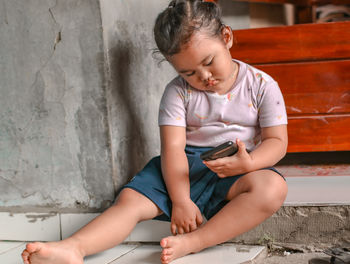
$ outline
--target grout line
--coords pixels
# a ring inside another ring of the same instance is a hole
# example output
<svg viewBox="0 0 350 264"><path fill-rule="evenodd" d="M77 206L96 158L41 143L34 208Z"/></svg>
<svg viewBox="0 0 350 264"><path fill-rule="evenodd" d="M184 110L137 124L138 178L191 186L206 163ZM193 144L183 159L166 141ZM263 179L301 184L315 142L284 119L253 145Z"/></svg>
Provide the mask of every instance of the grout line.
<svg viewBox="0 0 350 264"><path fill-rule="evenodd" d="M4 254L9 252L15 249L24 245L25 244L27 243L25 242L23 242L18 245L14 247L8 249L0 253L0 255L4 255ZM3 242L5 241L1 241L0 243Z"/></svg>
<svg viewBox="0 0 350 264"><path fill-rule="evenodd" d="M63 229L62 225L62 221L61 216L63 214L58 214L59 218L59 229L60 235L59 233L60 239L61 241L63 238L63 233L62 229Z"/></svg>
<svg viewBox="0 0 350 264"><path fill-rule="evenodd" d="M119 256L111 261L105 264L110 264L119 259L128 254L134 250L140 247L141 246L143 245L140 244L136 244L138 245L134 245L136 246L125 253Z"/></svg>

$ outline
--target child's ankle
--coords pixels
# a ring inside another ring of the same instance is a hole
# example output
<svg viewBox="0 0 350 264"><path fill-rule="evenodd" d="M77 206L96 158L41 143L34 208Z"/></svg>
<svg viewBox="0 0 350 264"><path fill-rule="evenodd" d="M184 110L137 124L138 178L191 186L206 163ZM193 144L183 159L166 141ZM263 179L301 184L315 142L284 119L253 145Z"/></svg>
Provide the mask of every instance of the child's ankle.
<svg viewBox="0 0 350 264"><path fill-rule="evenodd" d="M83 246L82 240L77 237L71 237L64 240L72 246L72 249L75 249L82 258L83 258L88 255L87 254L86 250Z"/></svg>
<svg viewBox="0 0 350 264"><path fill-rule="evenodd" d="M192 234L189 233L185 239L188 240L184 243L187 243L188 247L192 249L191 252L192 253L196 253L206 248L203 242L204 242L198 235Z"/></svg>

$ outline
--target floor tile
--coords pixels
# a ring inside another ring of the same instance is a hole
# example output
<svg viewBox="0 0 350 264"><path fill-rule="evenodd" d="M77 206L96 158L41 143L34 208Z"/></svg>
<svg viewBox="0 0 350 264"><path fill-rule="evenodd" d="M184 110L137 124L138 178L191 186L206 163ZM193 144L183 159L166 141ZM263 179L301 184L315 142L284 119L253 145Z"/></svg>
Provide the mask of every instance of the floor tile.
<svg viewBox="0 0 350 264"><path fill-rule="evenodd" d="M238 264L243 263L249 261L253 259L261 253L265 248L258 246L244 246L229 244L224 244L204 250L196 254L192 254L176 260L171 263L174 264ZM161 247L157 245L143 245L138 247L127 254L112 262L109 264L128 264L132 263L143 264L161 264L160 259Z"/></svg>
<svg viewBox="0 0 350 264"><path fill-rule="evenodd" d="M224 244L204 250L196 254L189 255L183 258L173 261L172 264L213 264L211 263L220 264L239 264L247 262L252 260L258 256L265 248L258 246L245 246L229 244Z"/></svg>
<svg viewBox="0 0 350 264"><path fill-rule="evenodd" d="M17 244L17 246L8 251L1 253L0 254L0 263L3 264L23 264L21 256L22 251L26 248L25 247L26 243L19 243L21 244ZM0 242L1 245L3 243L1 242ZM17 243L16 241L15 243Z"/></svg>
<svg viewBox="0 0 350 264"><path fill-rule="evenodd" d="M119 258L124 255L138 247L138 245L137 245L121 244L123 245L118 245L118 246L98 254L93 255L85 258L84 260L84 264L105 264L110 263L114 260Z"/></svg>
<svg viewBox="0 0 350 264"><path fill-rule="evenodd" d="M2 254L8 251L10 251L10 250L22 245L25 242L21 242L5 241L0 241L0 254Z"/></svg>
<svg viewBox="0 0 350 264"><path fill-rule="evenodd" d="M154 220L149 220L137 224L135 228L129 236L127 240L125 241L132 242L138 242L143 241L160 243L158 242L163 238L171 235L170 228L170 224L169 222Z"/></svg>
<svg viewBox="0 0 350 264"><path fill-rule="evenodd" d="M161 247L157 245L142 245L133 250L127 254L121 257L110 263L111 264L129 264L133 263L142 264L161 264L160 259Z"/></svg>

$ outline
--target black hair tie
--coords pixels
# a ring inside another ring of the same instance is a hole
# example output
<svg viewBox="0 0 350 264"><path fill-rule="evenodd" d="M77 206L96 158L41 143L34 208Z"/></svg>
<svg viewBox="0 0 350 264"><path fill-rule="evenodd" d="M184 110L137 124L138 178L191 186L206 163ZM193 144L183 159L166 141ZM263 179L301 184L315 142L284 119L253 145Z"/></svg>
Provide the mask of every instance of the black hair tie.
<svg viewBox="0 0 350 264"><path fill-rule="evenodd" d="M176 1L172 1L169 5L168 8L170 9L175 7L176 5Z"/></svg>

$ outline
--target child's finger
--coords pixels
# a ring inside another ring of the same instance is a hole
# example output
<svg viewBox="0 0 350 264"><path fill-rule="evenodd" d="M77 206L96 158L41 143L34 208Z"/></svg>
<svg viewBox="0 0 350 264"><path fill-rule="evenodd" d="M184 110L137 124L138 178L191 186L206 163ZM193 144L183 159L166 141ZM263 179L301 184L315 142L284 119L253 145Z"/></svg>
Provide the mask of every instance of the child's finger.
<svg viewBox="0 0 350 264"><path fill-rule="evenodd" d="M225 178L226 176L226 175L222 173L218 173L217 176L220 178Z"/></svg>
<svg viewBox="0 0 350 264"><path fill-rule="evenodd" d="M173 222L171 225L171 233L174 235L176 235L176 226Z"/></svg>
<svg viewBox="0 0 350 264"><path fill-rule="evenodd" d="M237 138L236 143L238 146L238 151L240 152L244 151L245 153L246 151L245 143L239 139L238 140Z"/></svg>
<svg viewBox="0 0 350 264"><path fill-rule="evenodd" d="M190 225L190 232L191 232L197 229L197 224L194 222L193 221Z"/></svg>
<svg viewBox="0 0 350 264"><path fill-rule="evenodd" d="M177 229L177 233L180 234L184 234L185 233L183 228L180 226L178 226Z"/></svg>
<svg viewBox="0 0 350 264"><path fill-rule="evenodd" d="M183 229L185 233L189 233L191 230L190 224L183 226Z"/></svg>
<svg viewBox="0 0 350 264"><path fill-rule="evenodd" d="M225 164L225 159L227 158L222 158L218 159L209 161L206 161L205 164L206 165L209 167L216 167L221 166Z"/></svg>
<svg viewBox="0 0 350 264"><path fill-rule="evenodd" d="M203 222L203 218L201 213L199 213L198 215L197 213L196 219L197 227L199 227Z"/></svg>

